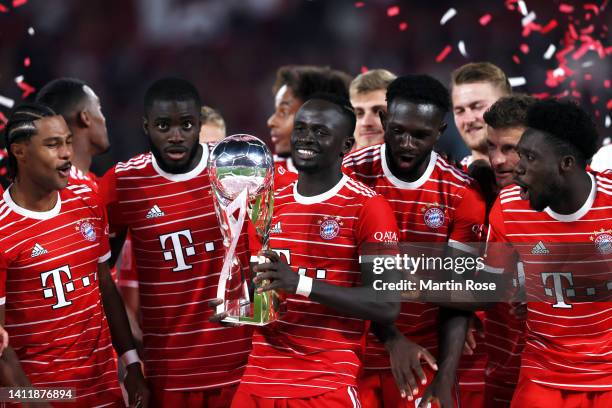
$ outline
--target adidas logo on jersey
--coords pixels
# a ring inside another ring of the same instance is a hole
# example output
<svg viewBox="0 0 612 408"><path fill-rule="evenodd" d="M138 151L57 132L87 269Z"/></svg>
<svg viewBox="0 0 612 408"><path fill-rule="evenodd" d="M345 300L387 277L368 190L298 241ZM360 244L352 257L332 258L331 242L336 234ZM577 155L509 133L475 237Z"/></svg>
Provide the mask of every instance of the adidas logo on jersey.
<svg viewBox="0 0 612 408"><path fill-rule="evenodd" d="M148 219L165 216L165 213L157 206L159 205L154 205L149 211L146 216L147 220Z"/></svg>
<svg viewBox="0 0 612 408"><path fill-rule="evenodd" d="M31 255L32 258L35 257L48 253L48 251L40 245L41 244L36 243L32 250Z"/></svg>
<svg viewBox="0 0 612 408"><path fill-rule="evenodd" d="M542 241L540 241L532 248L531 253L534 255L540 255L549 254L550 252L546 247Z"/></svg>
<svg viewBox="0 0 612 408"><path fill-rule="evenodd" d="M271 227L270 233L282 233L281 222L279 221Z"/></svg>

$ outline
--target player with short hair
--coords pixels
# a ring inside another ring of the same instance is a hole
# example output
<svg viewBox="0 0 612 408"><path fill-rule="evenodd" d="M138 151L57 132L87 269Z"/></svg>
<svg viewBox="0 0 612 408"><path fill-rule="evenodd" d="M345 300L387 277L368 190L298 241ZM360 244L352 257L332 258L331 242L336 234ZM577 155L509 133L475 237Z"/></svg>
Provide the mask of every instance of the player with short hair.
<svg viewBox="0 0 612 408"><path fill-rule="evenodd" d="M329 93L348 98L348 88L351 78L348 74L327 67L300 65L287 65L279 68L276 74L275 82L272 89L275 100L274 105L275 111L267 121L275 154L274 159L277 170L275 177L275 188L280 188L295 180L297 171L292 162L290 141L295 115L300 106L316 93Z"/></svg>
<svg viewBox="0 0 612 408"><path fill-rule="evenodd" d="M524 315L518 312L523 310L523 306L512 305L506 302L500 302L485 312L484 333L488 357L485 375L485 408L509 406L517 383L520 366L520 354L524 345ZM515 94L498 99L486 112L483 117L487 125L487 139L489 159L496 179L497 191L514 183L514 171L519 161L517 146L527 126L527 110L537 100L527 95ZM518 291L518 283L524 281L515 270L515 279Z"/></svg>
<svg viewBox="0 0 612 408"><path fill-rule="evenodd" d="M152 152L139 155L110 169L103 178L101 190L108 208L110 222L117 230L130 229L137 273L132 279L137 283L140 301L144 354L144 367L157 407L181 406L224 407L229 405L244 369L251 346L251 330L247 327L221 328L207 321L211 312L207 302L215 297L224 255L223 240L214 209L207 163L209 151L207 147L198 143L201 101L197 89L188 81L177 78L163 78L151 84L145 93L143 127ZM242 246L236 254L243 256L246 251ZM123 284L130 279L122 276ZM242 265L249 265L247 258Z"/></svg>
<svg viewBox="0 0 612 408"><path fill-rule="evenodd" d="M255 329L252 354L232 406L241 408L289 406L360 407L357 379L361 366L362 348L369 322L390 323L396 319L399 304L378 299L372 285L375 278L387 282L393 278L390 273L374 275L370 263L360 264L358 258L365 244L377 242L375 237L384 236L394 250L397 242L397 227L390 208L385 199L362 184L342 174L342 157L350 150L356 118L347 98L326 94L318 94L309 99L296 113L291 141L293 161L298 170L298 180L275 192L273 225L278 226L270 235L270 247L274 250L262 253L271 261L255 267L257 283L267 278L272 281L261 290L275 289L287 294L287 312L277 321Z"/></svg>
<svg viewBox="0 0 612 408"><path fill-rule="evenodd" d="M202 119L202 123L199 135L199 143L209 143L213 144L225 138L226 134L226 125L224 120L219 111L209 106L202 106L201 111Z"/></svg>
<svg viewBox="0 0 612 408"><path fill-rule="evenodd" d="M70 172L69 184L86 184L97 192L97 176L90 169L93 156L105 153L109 149L110 145L106 125L106 121L101 109L100 99L87 83L75 78L59 78L51 81L41 88L36 97L37 102L48 106L56 112L63 116L73 136L73 165Z"/></svg>
<svg viewBox="0 0 612 408"><path fill-rule="evenodd" d="M387 89L388 113L384 115L385 143L360 150L346 157L343 164L351 172L389 200L400 228L400 241L442 243L446 242L459 248L482 239L479 233L485 218L485 204L472 179L453 166L433 151L433 147L446 128L444 117L450 107L449 91L438 81L427 75L406 75L396 79ZM404 303L396 325L398 329L395 336L383 346L371 334L368 339L364 372L360 383L365 405L390 407L403 406L415 408L422 395L437 397L446 407L454 399L451 394L465 335L466 314L427 303ZM393 356L408 343L413 342L425 349L420 355L438 355L440 369L436 376L428 366L419 376L421 381L427 380L428 386L414 382L412 371L420 372L420 360L410 361L411 367L396 366Z"/></svg>
<svg viewBox="0 0 612 408"><path fill-rule="evenodd" d="M350 83L349 91L351 103L355 109L357 120L355 135L355 143L352 150L355 151L365 147L382 143L384 140L384 132L379 113L386 112L387 107L386 96L386 90L388 86L397 76L385 69L373 69L359 75Z"/></svg>
<svg viewBox="0 0 612 408"><path fill-rule="evenodd" d="M112 344L127 367L126 385L130 404L148 405L148 393L124 308L106 263L110 255L106 214L97 197L87 185L67 185L71 167L73 137L62 117L46 106L37 103L17 106L8 121L5 133L9 156L9 170L13 183L4 193L0 201L0 320L11 336L11 343L0 360L2 385L7 386L64 387L72 389L78 406L123 406L123 400L117 379L117 366Z"/></svg>
<svg viewBox="0 0 612 408"><path fill-rule="evenodd" d="M497 66L488 62L467 63L453 71L451 75L451 94L455 124L463 140L471 151L471 155L465 157L462 161L465 171L476 160L488 161L486 134L486 125L483 118L485 111L500 97L510 95L512 90L505 73Z"/></svg>
<svg viewBox="0 0 612 408"><path fill-rule="evenodd" d="M612 176L610 172L594 173L585 170L587 162L596 151L598 138L594 124L586 112L572 102L538 101L528 109L526 129L517 147L520 159L515 172L515 184L503 189L491 212L486 261L488 272L509 273L506 266L514 264L517 255L524 268L528 304L526 327L526 343L521 358L521 368L518 384L511 407L608 407L612 405L612 379L610 346L612 339L610 324L612 313L608 285L612 255L610 248L612 224Z"/></svg>

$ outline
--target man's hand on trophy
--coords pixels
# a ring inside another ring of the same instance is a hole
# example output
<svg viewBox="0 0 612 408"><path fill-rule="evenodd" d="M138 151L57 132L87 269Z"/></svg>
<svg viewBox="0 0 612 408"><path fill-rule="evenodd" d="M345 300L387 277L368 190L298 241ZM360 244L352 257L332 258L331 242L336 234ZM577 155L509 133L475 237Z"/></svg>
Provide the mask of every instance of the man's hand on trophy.
<svg viewBox="0 0 612 408"><path fill-rule="evenodd" d="M215 313L208 318L211 323L218 323L223 326L228 327L238 327L242 325L238 323L233 323L225 322L222 320L228 317L228 312L216 313L217 306L223 303L223 299L216 298L208 302L208 306L213 309Z"/></svg>
<svg viewBox="0 0 612 408"><path fill-rule="evenodd" d="M255 285L262 285L257 288L257 293L273 290L278 290L292 294L296 293L298 285L299 277L283 259L274 251L267 250L261 251L259 255L264 256L268 259L268 262L257 265L252 269L258 274L254 279Z"/></svg>

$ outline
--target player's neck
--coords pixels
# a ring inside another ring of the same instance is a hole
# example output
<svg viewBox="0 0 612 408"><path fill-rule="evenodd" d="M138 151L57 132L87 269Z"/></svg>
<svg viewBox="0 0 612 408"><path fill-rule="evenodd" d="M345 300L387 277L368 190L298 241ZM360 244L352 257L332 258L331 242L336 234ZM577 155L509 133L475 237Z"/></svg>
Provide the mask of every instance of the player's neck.
<svg viewBox="0 0 612 408"><path fill-rule="evenodd" d="M54 208L59 197L58 190L47 190L42 188L31 180L19 177L10 188L9 193L14 203L23 208L31 211L42 212L48 211Z"/></svg>
<svg viewBox="0 0 612 408"><path fill-rule="evenodd" d="M386 149L385 159L388 167L393 175L402 181L407 182L413 182L419 179L424 174L428 167L431 159L431 152L417 165L413 169L409 171L402 171L398 169L394 166L394 161L388 157L390 150Z"/></svg>
<svg viewBox="0 0 612 408"><path fill-rule="evenodd" d="M476 161L477 160L483 160L487 162L488 164L489 160L488 153L477 150L472 150L471 153L472 158L472 162Z"/></svg>
<svg viewBox="0 0 612 408"><path fill-rule="evenodd" d="M591 179L586 171L577 172L567 179L564 184L566 187L559 196L560 198L550 205L550 208L557 213L566 215L575 213L586 203L593 187Z"/></svg>
<svg viewBox="0 0 612 408"><path fill-rule="evenodd" d="M73 135L73 153L71 161L74 166L85 174L89 173L92 161L92 155L90 149L89 142L85 134L80 134L78 135Z"/></svg>
<svg viewBox="0 0 612 408"><path fill-rule="evenodd" d="M313 173L298 172L297 191L300 195L308 197L319 195L328 191L338 184L342 178L343 174L340 165L333 169L327 169L324 171Z"/></svg>

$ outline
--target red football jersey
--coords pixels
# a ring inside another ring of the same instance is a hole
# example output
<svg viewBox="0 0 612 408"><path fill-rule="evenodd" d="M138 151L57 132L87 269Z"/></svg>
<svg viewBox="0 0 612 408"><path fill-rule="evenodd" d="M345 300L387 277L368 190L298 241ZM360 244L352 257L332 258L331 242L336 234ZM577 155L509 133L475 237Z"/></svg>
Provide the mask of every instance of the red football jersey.
<svg viewBox="0 0 612 408"><path fill-rule="evenodd" d="M287 313L278 320L266 326L256 328L253 338L253 348L241 385L249 393L268 398L302 398L317 395L343 387L356 385L356 379L362 364L362 354L365 337L369 327L368 322L345 314L298 295L287 295ZM361 277L359 261L360 246L367 242L375 242L375 233L388 232L397 238L397 225L386 200L361 183L345 175L337 185L321 195L310 197L299 195L296 181L275 193L274 213L269 246L281 254L295 272L336 285L348 287L359 286Z"/></svg>
<svg viewBox="0 0 612 408"><path fill-rule="evenodd" d="M277 190L282 188L288 185L297 179L297 170L293 164L291 157L280 157L274 154L274 163L275 167L274 180L274 189Z"/></svg>
<svg viewBox="0 0 612 408"><path fill-rule="evenodd" d="M12 200L9 187L0 201L0 300L5 306L5 326L10 338L10 343L17 354L24 370L33 385L41 387L65 387L76 388L77 406L95 406L122 401L117 378L117 365L110 338L110 331L102 306L97 277L98 263L105 262L110 256L107 225L104 209L90 189L84 185L73 185L59 191L56 207L47 212L33 212L19 206Z"/></svg>
<svg viewBox="0 0 612 408"><path fill-rule="evenodd" d="M162 170L151 153L139 155L124 163L119 163L107 172L101 184L101 193L107 205L110 223L119 230L127 227L131 235L140 299L146 375L155 386L168 390L190 390L222 387L239 382L251 347L251 331L248 327L230 328L207 322L213 311L207 303L217 297L217 287L225 253L220 228L215 214L207 165L208 149L204 148L201 162L192 171L182 174L169 174ZM243 267L248 268L247 256ZM243 247L241 255L246 255Z"/></svg>
<svg viewBox="0 0 612 408"><path fill-rule="evenodd" d="M448 163L433 151L428 166L424 174L415 182L406 182L399 179L392 174L385 159L386 144L380 144L361 149L348 155L343 162L347 171L385 197L389 201L399 226L401 242L421 242L442 243L446 242L461 249L463 245L483 240L482 229L485 219L485 201L475 187L475 182L468 176ZM396 325L405 336L437 355L438 331L438 307L433 304L404 302ZM486 356L482 346L476 348L476 354L472 356L462 356L461 364L458 371L462 388L480 389L483 385ZM390 369L388 354L383 345L370 333L368 338L364 369Z"/></svg>
<svg viewBox="0 0 612 408"><path fill-rule="evenodd" d="M538 384L556 388L581 391L595 391L612 390L612 332L610 324L612 320L612 302L588 302L589 298L610 292L610 274L612 263L612 172L598 174L590 173L592 188L587 201L576 213L568 215L558 214L548 208L539 213L529 208L529 201L520 199L520 187L512 186L503 189L491 212L486 261L489 271L498 273L518 255L524 269L528 304L525 346L522 356L521 375ZM586 302L571 302L576 295ZM588 277L589 288L582 285Z"/></svg>
<svg viewBox="0 0 612 408"><path fill-rule="evenodd" d="M92 189L96 193L98 193L98 178L93 172L89 172L86 174L77 168L76 166L72 165L70 171L68 181L68 185L86 185Z"/></svg>

